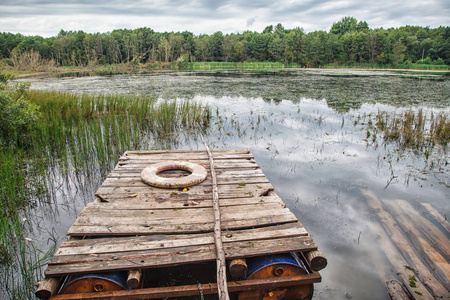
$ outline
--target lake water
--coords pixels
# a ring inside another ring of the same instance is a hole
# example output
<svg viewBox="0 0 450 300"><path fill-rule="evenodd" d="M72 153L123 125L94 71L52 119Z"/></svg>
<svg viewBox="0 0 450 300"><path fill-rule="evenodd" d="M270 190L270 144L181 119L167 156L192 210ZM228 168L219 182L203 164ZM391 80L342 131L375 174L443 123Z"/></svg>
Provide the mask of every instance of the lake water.
<svg viewBox="0 0 450 300"><path fill-rule="evenodd" d="M450 160L447 150L440 146L434 147L428 157L417 151L399 149L395 143L384 143L382 134L373 132L368 138L367 126L379 111L398 114L411 109L415 111L421 107L426 114L450 113L450 81L437 76L405 75L387 71L325 70L287 70L283 71L253 72L236 71L159 73L149 74L56 78L31 78L32 89L57 90L79 93L115 93L148 95L161 99L193 100L210 106L213 113L213 119L205 137L211 149L249 149L279 195L312 236L328 260L328 265L321 273L323 277L322 283L316 284L314 299L389 299L385 282L389 279L399 279L399 263L407 256L396 248L381 223L379 211L373 207L373 201L382 204L385 211L395 218L404 211L404 204L443 233L445 243L449 243L449 233L444 231L422 203L427 203L445 219L450 216ZM100 177L81 188L75 187L69 191L56 191L64 195L54 208L38 207L33 213L37 219L33 239L40 241L40 247L45 248L50 237L62 242L68 229L86 203L92 200L95 190L102 181ZM193 132L179 132L168 144L160 145L144 139L140 148L204 149L201 141ZM436 251L449 262L449 253L437 246ZM404 227L399 227L406 238L410 234Z"/></svg>

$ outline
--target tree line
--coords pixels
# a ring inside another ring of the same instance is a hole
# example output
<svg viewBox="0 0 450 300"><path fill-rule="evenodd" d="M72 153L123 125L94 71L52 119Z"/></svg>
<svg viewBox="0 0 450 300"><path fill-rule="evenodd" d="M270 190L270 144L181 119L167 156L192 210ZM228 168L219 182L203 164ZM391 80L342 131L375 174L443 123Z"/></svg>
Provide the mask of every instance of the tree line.
<svg viewBox="0 0 450 300"><path fill-rule="evenodd" d="M105 33L88 33L81 31L60 31L57 36L46 38L39 36L23 36L22 34L0 33L0 57L12 64L17 63L18 59L31 53L43 60L50 61L59 66L79 66L130 63L181 62L279 62L286 64L295 64L307 67L316 67L328 64L352 64L395 65L412 63L441 64L450 65L450 27L433 28L416 26L408 26L386 29L381 28L371 29L366 21L359 21L353 17L345 17L333 24L329 32L317 31L306 33L302 28L286 29L280 24L267 26L262 32L246 31L239 33L224 34L219 31L210 35L206 34L196 35L188 31L180 32L158 32L146 27L133 30L121 29Z"/></svg>

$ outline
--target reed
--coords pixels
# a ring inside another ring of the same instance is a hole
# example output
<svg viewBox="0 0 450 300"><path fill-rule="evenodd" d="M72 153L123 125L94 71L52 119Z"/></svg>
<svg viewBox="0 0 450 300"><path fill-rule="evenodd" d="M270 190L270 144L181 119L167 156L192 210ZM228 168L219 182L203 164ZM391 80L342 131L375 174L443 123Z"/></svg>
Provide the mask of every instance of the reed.
<svg viewBox="0 0 450 300"><path fill-rule="evenodd" d="M27 238L27 233L34 228L26 221L28 211L35 205L46 205L54 201L58 190L75 188L86 193L93 192L113 167L119 156L126 150L148 148L153 147L150 142L168 147L175 143L180 134L193 128L203 129L209 125L210 109L196 102L182 101L163 101L159 102L152 98L117 95L81 95L52 91L30 91L26 99L40 108L40 116L33 131L27 133L31 147L25 148L16 143L0 143L0 240L0 252L1 282L5 283L6 289L5 295L0 294L0 298L23 299L33 299L33 283L40 279L41 266L51 253L41 253ZM54 186L54 182L62 181L62 186Z"/></svg>
<svg viewBox="0 0 450 300"><path fill-rule="evenodd" d="M416 111L411 109L399 114L383 111L379 111L375 117L374 124L370 119L367 125L367 137L373 134L379 133L383 134L384 143L396 142L400 150L410 149L424 153L429 153L430 149L438 145L443 147L447 147L450 140L450 120L445 112L441 112L436 115L432 112L427 114L421 109Z"/></svg>

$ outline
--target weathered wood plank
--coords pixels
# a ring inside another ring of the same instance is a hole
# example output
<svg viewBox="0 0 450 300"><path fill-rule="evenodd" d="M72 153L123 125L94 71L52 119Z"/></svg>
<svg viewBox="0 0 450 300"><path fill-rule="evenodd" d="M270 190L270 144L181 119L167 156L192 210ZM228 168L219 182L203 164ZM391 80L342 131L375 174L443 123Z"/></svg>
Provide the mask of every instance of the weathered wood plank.
<svg viewBox="0 0 450 300"><path fill-rule="evenodd" d="M138 192L144 192L159 196L162 195L169 195L175 192L181 191L184 189L175 188L171 189L165 188L157 188L146 185L141 187L123 187L119 186L113 187L105 187L101 186L96 194L100 194L101 193L106 194L110 193L110 194ZM248 195L245 197L254 196L252 192L257 191L274 190L273 186L269 183L251 183L243 185L236 184L218 185L219 194L231 194ZM188 193L192 195L197 195L212 194L211 190L211 186L208 186L199 184L199 185L192 186L187 188ZM260 193L255 193L255 195L260 195Z"/></svg>
<svg viewBox="0 0 450 300"><path fill-rule="evenodd" d="M149 186L147 187L105 187L101 186L96 192L96 196L100 197L104 201L111 199L127 197L144 194L148 197L158 197L162 199L169 197L175 193L179 193L181 189L168 189L154 188ZM240 186L237 184L233 185L221 185L218 187L219 191L219 196L221 199L228 198L258 197L263 195L267 195L269 192L274 190L273 186L269 183L261 183L259 184L247 184L244 186ZM200 197L208 195L212 200L212 192L210 186L205 186L197 185L195 186L189 187L188 193L195 200L198 194Z"/></svg>
<svg viewBox="0 0 450 300"><path fill-rule="evenodd" d="M206 155L206 151L204 150L140 150L136 151L131 150L124 152L124 155L128 156L129 155L144 155L165 154L181 154L185 153L188 154L195 153L193 154L202 153ZM245 150L212 150L213 155L216 154L247 154L251 152L247 149L243 149Z"/></svg>
<svg viewBox="0 0 450 300"><path fill-rule="evenodd" d="M104 271L114 271L144 268L174 266L186 263L197 263L215 260L215 250L213 246L207 245L202 246L186 247L142 251L124 252L119 256L115 254L106 254L90 255L72 256L71 261L73 263L50 262L45 274L48 276L54 276L78 273L88 273ZM301 237L245 242L224 243L226 259L230 259L295 251L308 251L318 249L311 237L307 236Z"/></svg>
<svg viewBox="0 0 450 300"><path fill-rule="evenodd" d="M94 209L88 205L79 215L73 225L92 225L90 226L103 225L136 224L143 224L152 225L160 223L181 225L195 224L212 222L214 218L212 208L200 208L188 210L177 209L155 210L108 210ZM222 218L224 221L235 220L244 220L250 218L258 218L268 216L293 214L288 208L282 208L279 204L267 203L259 203L261 204L248 205L248 210L243 210L239 207L234 206L222 208Z"/></svg>
<svg viewBox="0 0 450 300"><path fill-rule="evenodd" d="M161 197L154 198L146 196L146 194L132 194L131 196L125 197L110 198L108 202L96 202L88 203L86 207L91 207L94 209L117 210L154 209L194 209L199 208L212 207L212 201L211 196L196 196L194 197L186 193L181 192L165 198ZM275 194L274 195L246 198L231 198L221 199L220 207L231 206L241 206L243 210L247 210L246 206L263 203L276 203L285 208L285 204L279 196Z"/></svg>
<svg viewBox="0 0 450 300"><path fill-rule="evenodd" d="M165 234L211 232L213 229L213 224L207 224L203 223L195 224L184 224L180 225L174 224L169 224L158 222L148 222L143 224L131 224L97 225L93 226L89 225L73 225L69 228L68 235L73 236L103 236L126 235L142 235ZM225 230L233 230L269 226L277 224L294 223L298 221L296 217L292 214L286 214L284 215L274 215L258 218L249 218L242 220L226 220L222 225Z"/></svg>
<svg viewBox="0 0 450 300"><path fill-rule="evenodd" d="M88 239L73 241L64 241L54 256L81 254L97 254L101 253L129 251L146 250L166 248L213 244L212 233L206 233L202 234L164 235L129 237L103 238L99 239ZM300 223L287 224L254 229L231 231L224 231L222 235L224 242L236 242L262 240L285 237L305 236L309 235Z"/></svg>
<svg viewBox="0 0 450 300"><path fill-rule="evenodd" d="M183 192L166 198L156 198L142 197L138 194L131 195L130 197L110 199L110 202L92 202L87 204L86 207L92 207L92 209L116 210L151 209L194 209L199 208L212 207L212 201L210 196L197 197L193 198ZM231 206L242 206L242 209L247 210L247 205L251 205L265 203L277 203L282 207L286 207L285 203L281 199L277 194L267 196L247 198L242 198L220 199L220 207Z"/></svg>
<svg viewBox="0 0 450 300"><path fill-rule="evenodd" d="M217 165L217 169L254 169L259 168L254 160L221 160L223 161L218 161ZM121 170L132 169L138 171L142 171L146 167L157 162L159 162L162 160L154 159L156 160L128 161L122 161L117 164L116 170ZM206 160L188 160L189 162L198 164L204 166L208 170L210 169Z"/></svg>
<svg viewBox="0 0 450 300"><path fill-rule="evenodd" d="M150 154L134 154L122 155L118 160L145 160L157 158L161 160L191 160L195 159L199 160L203 159L207 160L208 158L207 154L204 150L200 152L192 152L172 153ZM254 156L250 153L232 153L214 152L213 155L214 160L239 159L254 159Z"/></svg>
<svg viewBox="0 0 450 300"><path fill-rule="evenodd" d="M114 187L118 186L123 187L146 187L149 186L140 179L136 177L132 178L117 178L107 177L102 184L103 187ZM258 177L241 177L237 178L231 177L224 177L220 179L219 185L256 184L265 183L269 183L269 180L265 177L260 176ZM211 186L211 179L209 176L206 180L198 185L205 186Z"/></svg>
<svg viewBox="0 0 450 300"><path fill-rule="evenodd" d="M128 300L149 299L170 298L196 296L201 296L200 289L204 295L213 294L217 294L217 283L207 283L202 285L176 286L129 290L93 293L58 295L51 299L58 300L103 299L124 299ZM229 292L249 291L264 288L271 289L276 288L311 284L316 283L321 281L320 273L314 273L295 276L283 277L279 277L264 279L233 281L228 282L228 288Z"/></svg>
<svg viewBox="0 0 450 300"><path fill-rule="evenodd" d="M218 179L224 178L235 177L239 178L244 177L265 177L265 175L261 169L239 169L235 170L231 169L223 169L219 170L216 170L216 174ZM132 169L127 170L114 170L107 176L110 178L140 178L141 173ZM164 172L164 176L171 177L178 176L180 170L169 170ZM186 174L190 174L186 171L185 172ZM210 174L208 171L208 177Z"/></svg>

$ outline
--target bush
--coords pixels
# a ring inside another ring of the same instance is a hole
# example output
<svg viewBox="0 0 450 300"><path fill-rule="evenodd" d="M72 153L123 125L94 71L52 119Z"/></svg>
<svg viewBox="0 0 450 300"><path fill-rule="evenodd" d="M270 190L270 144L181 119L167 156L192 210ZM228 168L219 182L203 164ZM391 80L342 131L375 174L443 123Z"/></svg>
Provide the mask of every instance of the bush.
<svg viewBox="0 0 450 300"><path fill-rule="evenodd" d="M0 72L0 140L1 144L15 144L19 146L29 145L31 132L35 129L40 115L39 108L36 104L29 102L26 98L29 87L29 83L19 83L11 86L10 81L15 77L10 73Z"/></svg>

